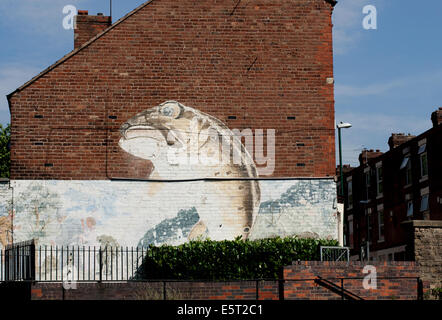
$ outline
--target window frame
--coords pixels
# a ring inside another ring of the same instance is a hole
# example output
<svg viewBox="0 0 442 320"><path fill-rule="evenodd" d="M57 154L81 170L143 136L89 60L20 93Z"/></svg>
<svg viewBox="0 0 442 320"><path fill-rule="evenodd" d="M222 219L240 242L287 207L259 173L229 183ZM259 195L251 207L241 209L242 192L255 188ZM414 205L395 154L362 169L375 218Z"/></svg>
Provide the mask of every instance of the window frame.
<svg viewBox="0 0 442 320"><path fill-rule="evenodd" d="M405 168L405 181L407 186L410 185L412 185L413 181L412 165L411 160L410 158Z"/></svg>
<svg viewBox="0 0 442 320"><path fill-rule="evenodd" d="M411 199L407 201L407 217L412 217L414 213L414 209L413 200ZM410 210L411 208L411 214L409 214Z"/></svg>
<svg viewBox="0 0 442 320"><path fill-rule="evenodd" d="M376 166L376 187L377 197L382 197L383 195L383 171L382 162L381 164Z"/></svg>
<svg viewBox="0 0 442 320"><path fill-rule="evenodd" d="M429 194L427 193L428 194L423 194L421 197L420 209L420 213L421 213L425 212L429 210ZM425 209L424 210L422 206L424 202L424 200L423 202L424 198L427 200L425 201L426 205Z"/></svg>
<svg viewBox="0 0 442 320"><path fill-rule="evenodd" d="M420 160L420 178L423 179L427 177L428 177L428 159L427 152L424 152L419 154ZM424 164L425 162L425 167L426 171L424 175ZM423 159L425 156L425 161L423 161Z"/></svg>
<svg viewBox="0 0 442 320"><path fill-rule="evenodd" d="M384 242L385 240L385 231L384 214L384 210L382 209L383 210L378 210L378 242Z"/></svg>
<svg viewBox="0 0 442 320"><path fill-rule="evenodd" d="M353 189L352 180L350 177L347 181L347 201L348 209L352 209L353 207Z"/></svg>
<svg viewBox="0 0 442 320"><path fill-rule="evenodd" d="M353 215L349 215L347 220L348 222L348 228L349 242L348 244L350 248L354 248L354 232Z"/></svg>

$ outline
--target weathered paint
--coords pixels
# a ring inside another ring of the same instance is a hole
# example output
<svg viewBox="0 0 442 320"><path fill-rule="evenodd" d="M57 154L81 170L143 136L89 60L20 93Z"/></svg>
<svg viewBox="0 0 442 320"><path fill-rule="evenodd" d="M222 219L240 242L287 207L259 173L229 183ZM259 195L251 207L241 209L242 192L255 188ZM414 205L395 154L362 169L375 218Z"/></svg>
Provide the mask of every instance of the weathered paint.
<svg viewBox="0 0 442 320"><path fill-rule="evenodd" d="M235 229L220 225L225 217L232 215L225 203L230 203L235 194L208 194L209 190L216 190L216 184L237 183L236 181L200 181L167 183L145 181L65 180L14 180L9 183L0 184L0 217L9 223L0 224L0 239L7 238L2 235L10 234L11 208L14 208L14 242L37 238L40 245L105 245L132 246L154 244L179 244L187 241L191 230L201 216L197 209L202 197L213 200L207 203L207 212L211 212L209 222L215 228L208 228L203 235L215 240L232 239L236 237ZM295 235L337 239L337 230L338 222L333 204L335 195L335 182L331 179L295 179L293 180L261 180L261 204L250 234L251 239L275 236L288 236ZM153 188L159 190L153 194L148 191Z"/></svg>

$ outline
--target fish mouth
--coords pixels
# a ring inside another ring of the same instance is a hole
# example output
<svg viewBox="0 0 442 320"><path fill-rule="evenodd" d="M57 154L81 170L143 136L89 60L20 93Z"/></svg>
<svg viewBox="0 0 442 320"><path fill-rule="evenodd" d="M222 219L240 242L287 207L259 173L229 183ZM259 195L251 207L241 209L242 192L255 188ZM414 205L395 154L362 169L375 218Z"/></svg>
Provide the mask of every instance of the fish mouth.
<svg viewBox="0 0 442 320"><path fill-rule="evenodd" d="M121 136L126 140L143 137L144 138L148 138L159 141L164 140L164 136L161 131L166 129L161 129L153 126L147 125L133 125L126 123L121 126L120 131Z"/></svg>

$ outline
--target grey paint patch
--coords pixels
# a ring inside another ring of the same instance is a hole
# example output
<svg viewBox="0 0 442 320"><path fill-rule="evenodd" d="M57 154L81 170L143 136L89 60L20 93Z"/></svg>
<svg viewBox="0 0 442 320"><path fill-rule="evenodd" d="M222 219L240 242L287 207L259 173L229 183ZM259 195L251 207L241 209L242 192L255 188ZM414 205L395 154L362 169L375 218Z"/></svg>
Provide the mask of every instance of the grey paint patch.
<svg viewBox="0 0 442 320"><path fill-rule="evenodd" d="M283 192L279 198L265 201L261 203L258 215L252 230L251 239L255 239L278 236L298 236L304 238L316 238L337 239L337 221L332 206L335 195L335 182L327 180L300 180L298 181L292 181L285 192Z"/></svg>
<svg viewBox="0 0 442 320"><path fill-rule="evenodd" d="M199 221L199 217L198 213L194 207L188 210L180 210L175 218L165 220L160 223L154 228L147 231L143 238L139 242L138 246L142 247L146 247L151 244L156 245L167 243L182 242L183 238L186 240L193 226Z"/></svg>
<svg viewBox="0 0 442 320"><path fill-rule="evenodd" d="M333 201L333 194L330 194L330 184L326 181L297 181L294 185L290 186L287 191L283 193L279 199L266 201L261 203L259 211L259 214L269 214L280 213L284 208L291 207L296 207L308 205L314 206L317 205L321 205L328 201Z"/></svg>

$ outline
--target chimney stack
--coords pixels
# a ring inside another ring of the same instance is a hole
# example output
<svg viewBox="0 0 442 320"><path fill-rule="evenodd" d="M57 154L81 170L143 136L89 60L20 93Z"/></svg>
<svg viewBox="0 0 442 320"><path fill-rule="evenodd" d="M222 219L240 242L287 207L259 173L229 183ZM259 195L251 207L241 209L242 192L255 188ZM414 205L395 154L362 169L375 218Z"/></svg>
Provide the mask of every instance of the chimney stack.
<svg viewBox="0 0 442 320"><path fill-rule="evenodd" d="M371 159L375 158L382 155L384 153L379 150L375 150L371 149L372 150L363 150L359 156L359 159L360 165L365 165Z"/></svg>
<svg viewBox="0 0 442 320"><path fill-rule="evenodd" d="M112 24L112 20L110 16L104 16L101 12L95 16L89 16L87 10L78 10L78 14L75 18L74 39L74 49L76 49L106 29Z"/></svg>
<svg viewBox="0 0 442 320"><path fill-rule="evenodd" d="M431 116L431 120L433 124L433 127L436 127L442 124L442 107L439 107L439 109L433 112Z"/></svg>
<svg viewBox="0 0 442 320"><path fill-rule="evenodd" d="M388 140L388 144L391 150L408 141L416 137L410 134L406 135L403 133L392 133L389 139Z"/></svg>

